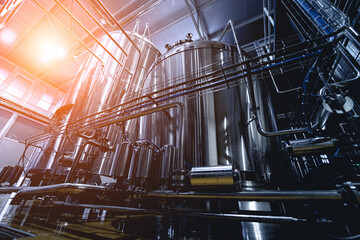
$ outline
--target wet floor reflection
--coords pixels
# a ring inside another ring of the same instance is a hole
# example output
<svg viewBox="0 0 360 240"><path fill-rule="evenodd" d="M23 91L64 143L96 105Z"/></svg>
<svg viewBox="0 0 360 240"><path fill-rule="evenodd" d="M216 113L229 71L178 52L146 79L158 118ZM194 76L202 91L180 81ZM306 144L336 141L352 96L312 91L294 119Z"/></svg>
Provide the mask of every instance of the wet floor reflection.
<svg viewBox="0 0 360 240"><path fill-rule="evenodd" d="M218 219L206 219L182 216L134 215L119 215L105 210L87 209L48 204L38 200L27 200L18 205L10 207L6 217L9 226L23 230L32 233L36 235L35 239L224 239L224 234L226 234L226 239L241 239L241 222Z"/></svg>

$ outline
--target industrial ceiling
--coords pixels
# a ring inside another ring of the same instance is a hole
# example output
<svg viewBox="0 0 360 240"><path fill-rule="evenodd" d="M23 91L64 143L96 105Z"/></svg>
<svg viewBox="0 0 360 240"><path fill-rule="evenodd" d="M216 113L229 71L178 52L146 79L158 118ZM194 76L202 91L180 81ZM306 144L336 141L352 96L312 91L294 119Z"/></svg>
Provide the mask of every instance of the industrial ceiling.
<svg viewBox="0 0 360 240"><path fill-rule="evenodd" d="M84 11L76 0L72 0L25 0L19 9L11 19L0 31L0 55L20 67L53 86L64 91L70 86L73 78L87 54L86 49L72 36L63 27L73 32L77 38L84 42L90 49L94 43L94 39L75 22L66 11L74 15L96 38L100 38L104 33ZM172 44L178 40L184 39L187 33L192 33L194 40L201 39L217 40L228 20L233 20L238 36L241 45L263 37L263 0L248 1L244 0L135 0L125 1L103 0L102 2L124 28L128 31L132 31L137 22L139 22L138 33L143 34L146 24L149 24L151 40L161 52L165 52L164 44ZM97 17L98 21L102 23L106 30L111 31L112 27L106 24L105 20ZM230 43L234 41L229 33L223 40ZM52 17L46 14L45 10L61 22L65 26L61 26ZM89 2L79 1L86 7ZM62 9L62 5L66 10Z"/></svg>

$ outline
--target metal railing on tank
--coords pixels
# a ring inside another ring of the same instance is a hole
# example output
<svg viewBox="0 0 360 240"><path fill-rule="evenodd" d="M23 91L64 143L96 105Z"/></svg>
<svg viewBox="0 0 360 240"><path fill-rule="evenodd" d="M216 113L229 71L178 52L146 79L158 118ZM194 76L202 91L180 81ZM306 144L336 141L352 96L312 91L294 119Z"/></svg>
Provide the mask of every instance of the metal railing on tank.
<svg viewBox="0 0 360 240"><path fill-rule="evenodd" d="M54 0L56 5L61 9L84 31L89 36L116 62L123 68L123 71L125 71L131 75L134 75L130 70L126 68L126 62L128 58L128 54L126 50L114 39L108 31L86 6L79 1L80 0L75 0L76 2L88 17L90 17L93 21L109 38L125 55L120 60L113 55L110 50L105 47L90 30L86 28L84 24L78 19L62 4L58 0ZM128 34L116 20L107 8L98 0L93 0L98 4L88 4L95 13L106 12L107 22L115 23L117 29L121 31L133 46L138 52L140 57L141 52L139 48L135 42L131 38ZM34 0L34 1L45 13L48 16L52 19L67 32L75 39L92 55L103 65L102 61L76 34L57 18L48 10L42 5L38 1ZM104 15L100 15L100 17L104 17Z"/></svg>

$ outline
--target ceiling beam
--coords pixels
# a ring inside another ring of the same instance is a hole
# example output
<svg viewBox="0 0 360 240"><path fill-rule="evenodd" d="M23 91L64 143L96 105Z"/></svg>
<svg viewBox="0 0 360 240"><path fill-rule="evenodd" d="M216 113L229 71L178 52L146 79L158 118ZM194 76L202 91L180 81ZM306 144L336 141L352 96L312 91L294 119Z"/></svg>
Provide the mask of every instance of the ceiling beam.
<svg viewBox="0 0 360 240"><path fill-rule="evenodd" d="M199 21L195 19L195 17L192 9L188 1L189 0L184 0L185 3L187 7L191 17L194 27L195 27L199 37L202 40L204 40L204 37L201 31L198 22L199 24ZM198 13L198 11L196 8L195 11L196 12ZM199 16L196 17L199 19Z"/></svg>
<svg viewBox="0 0 360 240"><path fill-rule="evenodd" d="M198 8L196 2L196 0L190 0L190 1L195 9L197 13L198 17L198 23L200 27L205 38L205 40L206 40L210 39L208 37L209 34L207 26L203 16L201 12L201 9Z"/></svg>
<svg viewBox="0 0 360 240"><path fill-rule="evenodd" d="M160 32L166 29L175 25L185 19L189 17L190 17L190 13L186 13L186 14L178 18L167 24L166 25L152 31L151 34L154 35L155 35ZM198 10L200 11L205 8L221 0L211 0L213 1L209 1L203 4L198 6Z"/></svg>
<svg viewBox="0 0 360 240"><path fill-rule="evenodd" d="M154 3L155 4L160 4L165 1L163 0L154 0L146 4L146 9L135 14L131 14L131 16L120 18L120 14L123 13L124 7L112 15L119 21L120 24L125 26L129 24L138 17L141 13L145 11L146 12L150 10ZM190 13L186 13L186 14L163 26L157 29L151 31L151 35L155 35L165 29L173 26L185 19L189 17L190 17ZM199 11L221 0L212 0L204 3L198 6L197 5L198 11ZM77 53L81 52L82 47L78 45L80 44L76 44L71 48ZM92 31L94 35L98 32L99 28L95 27ZM90 44L94 41L88 40L90 41L86 41L87 37L85 35L84 40L84 41ZM133 3L131 2L126 5ZM136 10L133 12L137 12ZM150 7L150 9L147 8Z"/></svg>
<svg viewBox="0 0 360 240"><path fill-rule="evenodd" d="M14 19L17 20L22 24L25 25L28 29L22 34L21 35L13 45L6 56L6 58L8 58L19 44L24 41L25 38L32 32L36 32L35 28L36 28L41 21L43 21L44 17L47 17L44 15L36 22L35 22L33 26L31 26L28 24L17 18L15 14L13 21ZM50 8L51 11L55 5L55 3L52 3L49 8ZM29 1L34 8L35 6L32 1ZM25 5L21 6L24 7Z"/></svg>
<svg viewBox="0 0 360 240"><path fill-rule="evenodd" d="M250 24L260 20L263 19L263 13L256 15L252 17L248 18L238 22L234 23L234 26L235 30L239 29ZM212 40L213 40L221 35L223 31L223 28L220 29L209 35L209 39Z"/></svg>

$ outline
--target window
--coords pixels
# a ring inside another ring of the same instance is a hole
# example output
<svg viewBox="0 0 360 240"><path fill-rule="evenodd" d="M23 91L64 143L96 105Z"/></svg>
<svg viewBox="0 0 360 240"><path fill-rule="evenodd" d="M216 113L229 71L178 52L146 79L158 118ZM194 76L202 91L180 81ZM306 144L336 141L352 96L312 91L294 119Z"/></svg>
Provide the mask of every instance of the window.
<svg viewBox="0 0 360 240"><path fill-rule="evenodd" d="M5 137L16 140L19 140L24 138L29 135L43 130L45 126L41 124L28 119L24 117L21 116L17 118L17 119Z"/></svg>
<svg viewBox="0 0 360 240"><path fill-rule="evenodd" d="M24 78L19 75L12 81L7 83L9 84L4 88L5 92L2 96L10 100L17 102L22 98L25 93L30 87L32 83L31 81Z"/></svg>
<svg viewBox="0 0 360 240"><path fill-rule="evenodd" d="M6 124L8 120L9 120L12 115L12 113L8 111L7 111L4 109L0 108L0 132Z"/></svg>

